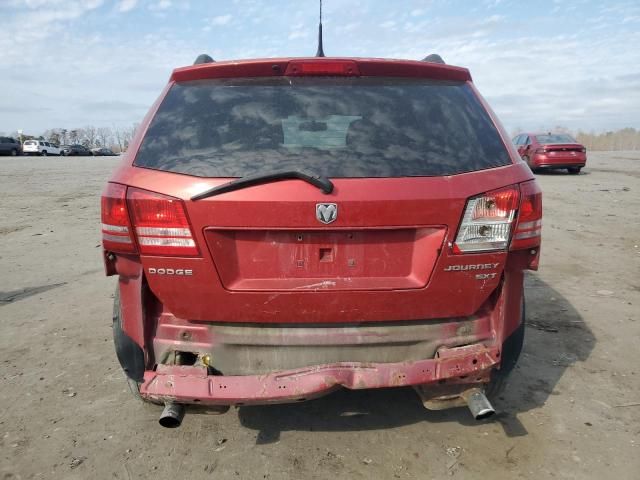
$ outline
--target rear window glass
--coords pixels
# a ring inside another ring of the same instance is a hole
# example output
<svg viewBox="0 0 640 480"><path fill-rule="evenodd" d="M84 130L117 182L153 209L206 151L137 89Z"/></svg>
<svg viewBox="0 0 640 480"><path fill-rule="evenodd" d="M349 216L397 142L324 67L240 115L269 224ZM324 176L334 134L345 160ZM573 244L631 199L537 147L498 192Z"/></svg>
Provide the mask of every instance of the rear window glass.
<svg viewBox="0 0 640 480"><path fill-rule="evenodd" d="M510 159L495 127L467 84L405 79L357 78L268 78L270 79L214 80L179 83L171 88L152 121L134 161L137 166L204 177L237 177L283 170L302 170L329 177L389 177L446 175L478 170L509 164Z"/></svg>
<svg viewBox="0 0 640 480"><path fill-rule="evenodd" d="M545 135L537 135L536 137L539 143L545 143L549 144L554 143L576 143L576 140L568 134L549 134Z"/></svg>

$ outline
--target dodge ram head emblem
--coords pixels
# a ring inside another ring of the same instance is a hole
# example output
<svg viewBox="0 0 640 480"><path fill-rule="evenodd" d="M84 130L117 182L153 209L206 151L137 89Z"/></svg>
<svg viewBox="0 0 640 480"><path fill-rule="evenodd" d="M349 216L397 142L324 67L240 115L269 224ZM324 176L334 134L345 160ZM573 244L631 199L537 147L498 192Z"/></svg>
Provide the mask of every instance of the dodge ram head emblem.
<svg viewBox="0 0 640 480"><path fill-rule="evenodd" d="M331 223L337 219L337 204L333 203L317 203L316 206L316 218L322 223L327 224Z"/></svg>

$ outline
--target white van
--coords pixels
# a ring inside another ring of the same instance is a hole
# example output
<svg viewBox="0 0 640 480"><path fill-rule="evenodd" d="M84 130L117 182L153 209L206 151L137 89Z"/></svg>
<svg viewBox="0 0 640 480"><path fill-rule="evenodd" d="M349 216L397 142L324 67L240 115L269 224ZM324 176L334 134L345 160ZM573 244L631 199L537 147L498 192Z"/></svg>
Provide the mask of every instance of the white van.
<svg viewBox="0 0 640 480"><path fill-rule="evenodd" d="M44 156L51 155L60 155L60 150L59 146L49 142L41 140L26 140L23 144L23 153L26 155L40 155Z"/></svg>

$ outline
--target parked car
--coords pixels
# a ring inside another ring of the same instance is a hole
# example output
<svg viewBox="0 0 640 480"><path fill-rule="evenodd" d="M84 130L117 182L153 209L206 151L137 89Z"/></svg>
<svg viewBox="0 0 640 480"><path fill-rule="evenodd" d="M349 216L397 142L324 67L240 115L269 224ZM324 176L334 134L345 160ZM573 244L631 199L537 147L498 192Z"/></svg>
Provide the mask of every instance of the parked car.
<svg viewBox="0 0 640 480"><path fill-rule="evenodd" d="M199 64L174 70L167 88L144 121L121 164L107 184L101 199L102 240L106 273L117 276L113 328L116 353L134 396L166 406L159 423L172 428L180 424L187 404L224 411L230 406L305 401L344 387L351 389L414 386L426 407L436 409L467 405L478 420L494 413L489 397L497 395L519 356L524 339L524 270L538 268L542 213L541 192L530 169L519 159L502 127L473 84L468 69L433 62L354 58L292 58Z"/></svg>
<svg viewBox="0 0 640 480"><path fill-rule="evenodd" d="M113 151L108 148L95 148L91 149L91 151L94 156L116 156L116 155Z"/></svg>
<svg viewBox="0 0 640 480"><path fill-rule="evenodd" d="M82 145L76 144L71 145L64 145L61 147L62 155L69 156L92 156L93 154L91 150L86 147Z"/></svg>
<svg viewBox="0 0 640 480"><path fill-rule="evenodd" d="M22 147L19 141L11 137L0 137L0 155L7 155L16 156L22 154Z"/></svg>
<svg viewBox="0 0 640 480"><path fill-rule="evenodd" d="M51 155L60 155L61 151L59 146L50 142L42 140L26 140L23 144L23 153L26 155L40 155L44 156Z"/></svg>
<svg viewBox="0 0 640 480"><path fill-rule="evenodd" d="M572 137L569 134L551 133L542 134L538 133L522 133L513 138L513 142L522 158L530 167L534 172L541 169L567 169L570 174L579 174L581 170L586 164L586 148Z"/></svg>

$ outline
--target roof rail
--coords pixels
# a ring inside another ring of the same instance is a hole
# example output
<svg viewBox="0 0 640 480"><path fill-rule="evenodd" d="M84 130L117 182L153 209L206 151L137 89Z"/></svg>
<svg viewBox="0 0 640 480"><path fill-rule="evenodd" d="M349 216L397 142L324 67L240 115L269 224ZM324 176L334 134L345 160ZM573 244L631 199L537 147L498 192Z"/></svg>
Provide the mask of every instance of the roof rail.
<svg viewBox="0 0 640 480"><path fill-rule="evenodd" d="M431 54L422 59L422 61L433 63L445 64L445 63L441 56L437 54Z"/></svg>
<svg viewBox="0 0 640 480"><path fill-rule="evenodd" d="M194 62L194 65L210 63L215 63L214 59L210 56L206 54L200 54L196 59Z"/></svg>

